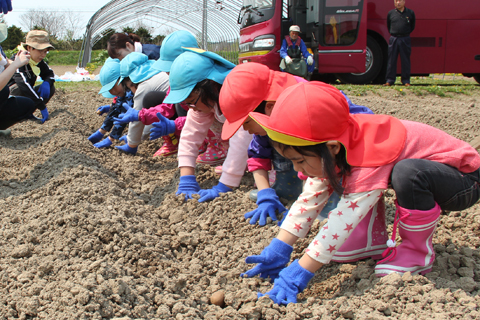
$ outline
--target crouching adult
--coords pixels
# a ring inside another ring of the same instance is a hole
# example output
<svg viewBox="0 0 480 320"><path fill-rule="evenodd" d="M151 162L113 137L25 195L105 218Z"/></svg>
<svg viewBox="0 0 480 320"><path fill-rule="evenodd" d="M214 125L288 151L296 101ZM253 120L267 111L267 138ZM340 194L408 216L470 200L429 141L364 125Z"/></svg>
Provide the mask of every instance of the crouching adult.
<svg viewBox="0 0 480 320"><path fill-rule="evenodd" d="M39 109L43 118L37 119L43 123L49 118L49 113L46 106L49 101L55 92L54 84L55 80L53 71L44 60L49 50L54 48L49 42L49 37L47 32L42 30L33 30L27 33L26 42L19 45L18 49L22 51L27 51L30 55L30 59L29 63L17 69L9 84L11 96L21 96L29 98L35 103L35 109ZM43 81L40 85L34 86L39 76ZM32 114L30 118L35 119Z"/></svg>

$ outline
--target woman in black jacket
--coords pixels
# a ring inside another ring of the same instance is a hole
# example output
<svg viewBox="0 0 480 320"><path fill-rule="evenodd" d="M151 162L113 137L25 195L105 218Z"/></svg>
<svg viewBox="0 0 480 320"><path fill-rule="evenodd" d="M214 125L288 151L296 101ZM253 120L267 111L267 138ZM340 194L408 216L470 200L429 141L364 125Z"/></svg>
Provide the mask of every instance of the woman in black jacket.
<svg viewBox="0 0 480 320"><path fill-rule="evenodd" d="M35 109L35 106L32 100L24 97L9 97L9 87L6 85L13 75L16 69L20 68L29 63L30 57L29 53L25 51L20 51L16 56L14 61L7 64L5 69L1 71L0 76L0 136L6 136L11 134L9 127L29 117ZM2 55L2 60L7 59Z"/></svg>
<svg viewBox="0 0 480 320"><path fill-rule="evenodd" d="M31 58L29 63L17 70L9 84L10 88L10 94L14 96L23 96L31 99L35 105L35 109L39 109L42 115L41 123L43 123L49 118L49 114L46 105L55 92L54 82L55 82L54 73L44 60L49 49L54 47L49 43L48 32L41 30L33 30L27 33L25 43L20 44L19 49L24 50L29 52ZM39 85L35 86L36 81L39 76L44 82Z"/></svg>

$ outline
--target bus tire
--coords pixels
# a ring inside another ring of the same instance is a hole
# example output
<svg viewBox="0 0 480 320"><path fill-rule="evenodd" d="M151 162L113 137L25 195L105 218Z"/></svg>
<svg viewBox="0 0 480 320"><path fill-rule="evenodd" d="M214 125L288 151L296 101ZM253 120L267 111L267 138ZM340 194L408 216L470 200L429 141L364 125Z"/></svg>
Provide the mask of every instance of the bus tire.
<svg viewBox="0 0 480 320"><path fill-rule="evenodd" d="M369 54L372 61L368 62L368 56L367 57L367 68L366 72L362 73L350 73L336 74L337 78L343 83L358 84L366 84L370 83L376 79L380 72L384 63L384 56L381 48L378 43L372 36L368 35L367 38L367 56Z"/></svg>
<svg viewBox="0 0 480 320"><path fill-rule="evenodd" d="M476 81L476 82L480 84L480 74L474 74L473 77Z"/></svg>

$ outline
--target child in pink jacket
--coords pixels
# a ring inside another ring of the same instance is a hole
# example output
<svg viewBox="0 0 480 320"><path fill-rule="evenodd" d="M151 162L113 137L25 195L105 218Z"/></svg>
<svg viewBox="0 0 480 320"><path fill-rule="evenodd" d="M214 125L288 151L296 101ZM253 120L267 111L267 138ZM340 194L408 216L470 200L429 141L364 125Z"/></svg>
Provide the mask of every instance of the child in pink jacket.
<svg viewBox="0 0 480 320"><path fill-rule="evenodd" d="M388 247L383 254L384 259L377 263L375 270L377 276L399 273L425 274L431 271L435 256L432 240L442 210L457 211L472 207L480 198L479 177L480 157L478 152L467 143L457 139L438 129L421 123L397 119L386 115L375 115L349 114L348 104L339 90L332 86L320 82L298 83L280 94L270 117L253 112L249 115L264 128L279 153L292 161L296 170L308 176L303 192L290 210L276 238L257 256L251 256L246 259L246 263L259 263L243 275L251 277L257 275L274 279L274 288L266 293L276 304L297 303L297 294L305 289L315 272L330 261L340 247L353 236L357 227L377 205L385 190L391 186L396 194L396 212L394 221L392 239L387 242ZM330 212L328 220L305 251L304 256L288 265L295 240L305 237L329 196L334 190L341 195L338 206ZM403 242L397 247L395 242L397 226Z"/></svg>
<svg viewBox="0 0 480 320"><path fill-rule="evenodd" d="M184 128L181 133L178 156L178 163L180 170L180 182L178 187L177 194L184 194L186 199L191 198L193 194L200 194L199 202L209 201L239 185L247 164L247 149L252 137L247 131L240 130L229 140L230 148L226 149L219 149L217 155L212 155L218 157L226 155L222 173L218 184L211 189L201 190L195 178L195 167L199 149L210 130L217 134L221 133L225 118L222 114L218 101L221 87L226 75L232 70L235 65L214 53L197 49L186 49L186 51L178 56L173 63L170 70L170 86L171 90L164 103L185 103L190 106Z"/></svg>

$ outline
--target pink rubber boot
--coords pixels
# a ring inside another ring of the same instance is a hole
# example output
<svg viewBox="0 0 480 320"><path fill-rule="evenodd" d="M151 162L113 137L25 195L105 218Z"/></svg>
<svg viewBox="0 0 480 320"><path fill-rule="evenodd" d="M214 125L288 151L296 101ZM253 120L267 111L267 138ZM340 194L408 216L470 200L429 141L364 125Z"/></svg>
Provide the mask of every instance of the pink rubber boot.
<svg viewBox="0 0 480 320"><path fill-rule="evenodd" d="M368 258L371 258L377 260L382 258L382 254L387 247L386 243L388 239L388 234L386 229L385 214L385 204L383 196L360 222L346 241L335 254L332 259L332 261L344 263L347 262L352 262Z"/></svg>
<svg viewBox="0 0 480 320"><path fill-rule="evenodd" d="M169 134L171 135L163 136L164 142L160 149L155 152L153 156L153 157L160 156L167 157L176 154L178 151L178 141L177 137L173 134Z"/></svg>
<svg viewBox="0 0 480 320"><path fill-rule="evenodd" d="M426 211L405 209L395 203L397 208L393 230L392 239L387 241L389 248L382 254L386 258L378 262L375 268L375 274L380 277L395 272L401 274L410 271L412 275L419 274L425 274L431 271L435 256L432 241L433 235L440 217L441 209L437 203L434 208ZM395 247L396 228L398 223L399 234L402 239L402 243L397 247ZM397 214L399 216L397 221Z"/></svg>
<svg viewBox="0 0 480 320"><path fill-rule="evenodd" d="M229 145L228 141L221 140L220 134L215 134L211 131L209 131L206 140L208 140L207 148L205 152L197 157L196 163L203 164L214 165L218 165L223 163L226 157Z"/></svg>

